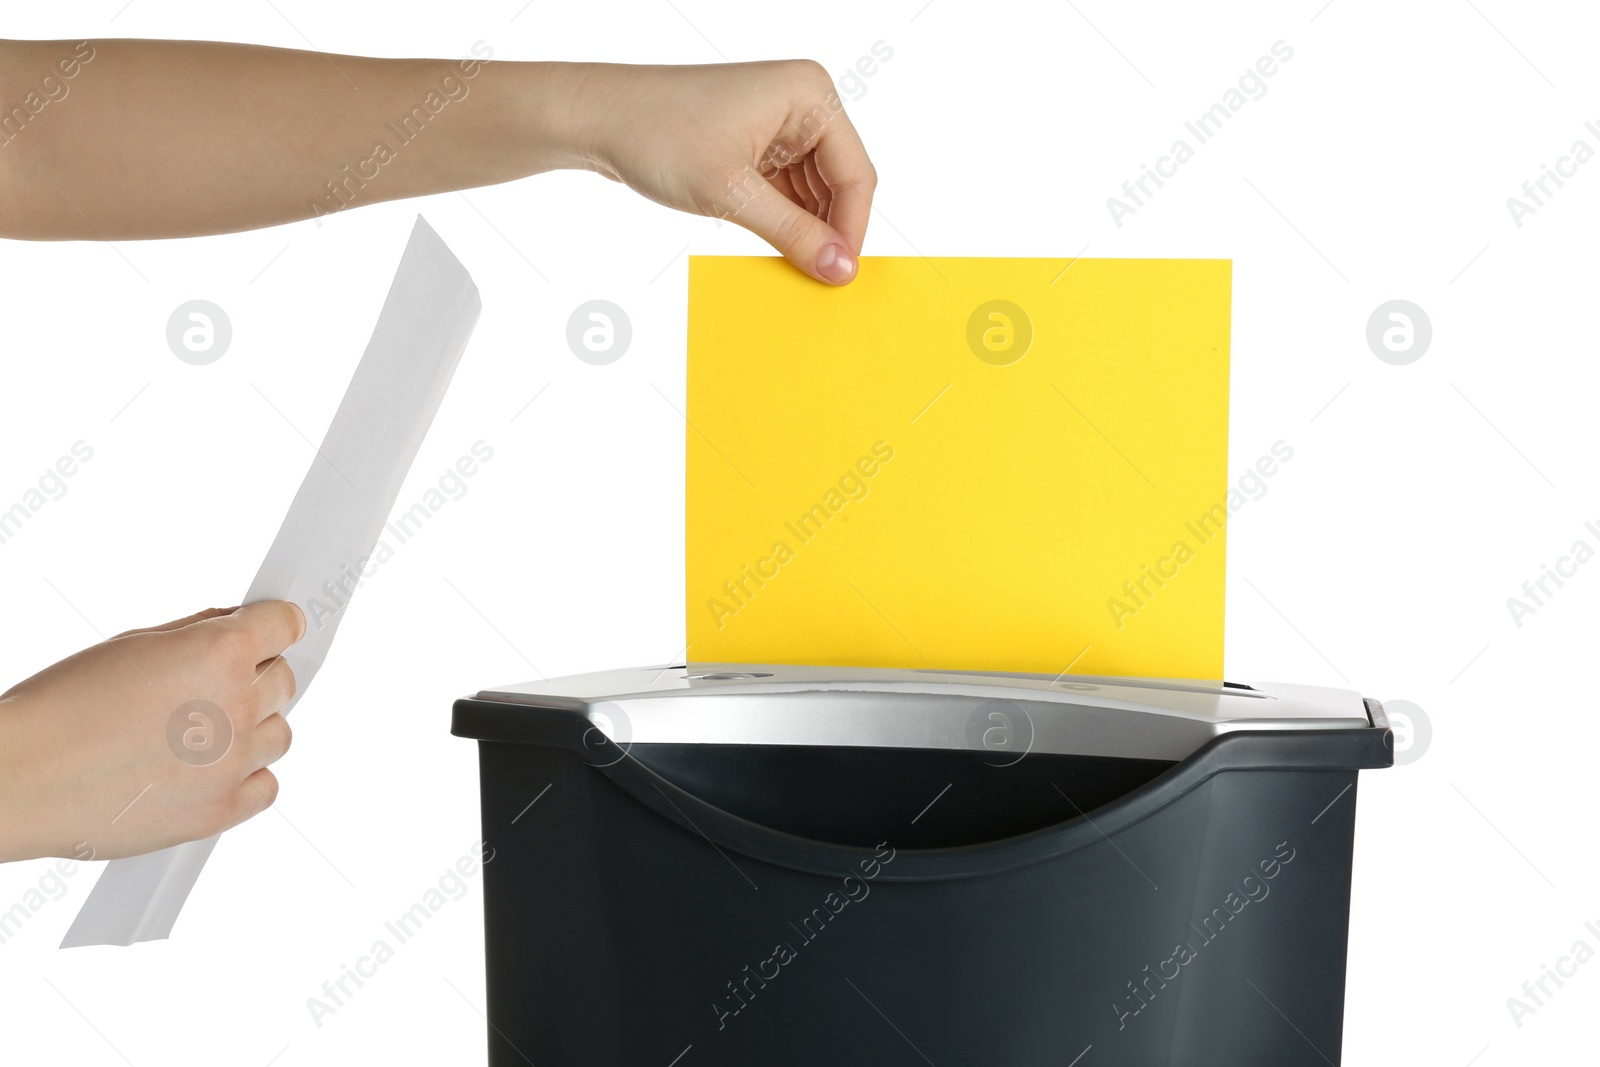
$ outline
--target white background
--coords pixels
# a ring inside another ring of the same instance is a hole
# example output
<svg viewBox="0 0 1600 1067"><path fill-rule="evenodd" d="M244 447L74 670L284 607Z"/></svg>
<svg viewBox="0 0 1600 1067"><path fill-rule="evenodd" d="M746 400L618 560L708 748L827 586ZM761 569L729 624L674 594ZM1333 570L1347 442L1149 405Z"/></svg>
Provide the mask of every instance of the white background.
<svg viewBox="0 0 1600 1067"><path fill-rule="evenodd" d="M1235 262L1231 459L1236 477L1281 438L1295 455L1229 526L1228 677L1342 685L1425 708L1434 740L1415 763L1362 776L1346 1018L1347 1063L1535 1064L1591 1058L1600 963L1587 965L1518 1029L1505 1002L1600 920L1600 867L1590 842L1596 721L1591 675L1600 562L1587 566L1518 629L1505 602L1600 519L1594 457L1594 256L1600 162L1589 163L1519 229L1505 202L1600 120L1594 11L1489 0L1198 5L931 1L793 6L743 2L347 4L252 0L224 6L112 0L92 5L8 5L7 37L196 37L385 55L462 55L481 39L501 58L684 62L810 56L840 75L881 40L894 50L849 106L883 178L868 254L1227 257ZM452 699L509 680L668 660L682 649L682 407L686 255L763 251L743 230L672 213L589 174L561 174L232 237L118 245L0 243L0 506L10 506L80 438L95 455L0 553L0 678L6 685L107 634L235 600L249 583L361 353L415 214L422 210L478 278L486 311L400 501L407 507L480 438L495 451L468 486L364 588L315 687L300 707L278 809L227 835L169 940L128 949L55 949L97 873L86 866L0 950L0 1060L86 1064L477 1062L483 1053L482 947L477 879L319 1030L305 1004L477 840L475 745L447 734ZM1105 203L1281 39L1295 51L1250 103L1138 213L1115 225ZM564 346L566 316L593 297L618 302L633 320L633 347L613 366L586 366ZM209 367L181 364L165 346L167 315L193 297L216 301L233 320L233 347ZM1408 367L1380 363L1364 341L1368 314L1393 297L1418 302L1433 321L1432 347ZM51 868L46 861L0 868L0 910L21 899Z"/></svg>

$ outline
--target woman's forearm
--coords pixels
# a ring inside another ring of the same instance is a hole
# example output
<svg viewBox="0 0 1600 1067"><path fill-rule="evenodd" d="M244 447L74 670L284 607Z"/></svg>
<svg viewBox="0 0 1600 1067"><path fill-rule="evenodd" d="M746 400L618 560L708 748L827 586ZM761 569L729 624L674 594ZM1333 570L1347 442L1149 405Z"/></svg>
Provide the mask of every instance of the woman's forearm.
<svg viewBox="0 0 1600 1067"><path fill-rule="evenodd" d="M0 236L35 239L162 238L225 232L295 221L373 202L496 183L580 163L571 135L571 102L586 73L582 65L487 61L488 48L461 60L375 59L224 43L112 40L0 42Z"/></svg>

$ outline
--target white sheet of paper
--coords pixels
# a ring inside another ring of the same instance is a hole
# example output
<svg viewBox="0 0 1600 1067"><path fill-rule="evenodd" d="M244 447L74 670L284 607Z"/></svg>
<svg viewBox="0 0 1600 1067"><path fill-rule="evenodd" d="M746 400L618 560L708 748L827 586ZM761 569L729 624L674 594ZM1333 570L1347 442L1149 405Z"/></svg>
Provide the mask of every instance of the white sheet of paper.
<svg viewBox="0 0 1600 1067"><path fill-rule="evenodd" d="M418 450L439 407L482 309L473 279L431 227L419 216L369 343L322 444L243 603L277 598L294 602L307 611L308 633L284 654L296 677L297 691L285 714L303 697L326 656L355 585L346 575L359 572L374 548ZM60 946L122 945L167 938L218 837L109 862ZM306 609L312 598L334 604L323 584L332 583L344 604L331 615Z"/></svg>

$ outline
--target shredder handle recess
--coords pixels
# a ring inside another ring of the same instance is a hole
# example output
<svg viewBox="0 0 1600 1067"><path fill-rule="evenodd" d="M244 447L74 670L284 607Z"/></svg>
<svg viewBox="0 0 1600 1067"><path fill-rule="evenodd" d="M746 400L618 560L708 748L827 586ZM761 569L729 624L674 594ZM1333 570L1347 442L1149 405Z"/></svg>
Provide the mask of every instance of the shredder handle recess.
<svg viewBox="0 0 1600 1067"><path fill-rule="evenodd" d="M894 867L883 871L885 880L918 882L993 875L1061 856L1098 843L1160 811L1222 772L1251 770L1354 771L1393 765L1393 735L1379 702L1367 700L1370 728L1331 730L1238 731L1222 734L1142 787L1093 811L1093 821L1083 814L1028 833L972 845L898 850ZM464 698L454 704L453 734L480 739L480 744L526 744L569 750L662 817L718 845L784 867L832 877L874 857L874 849L800 837L745 819L689 793L630 754L628 744L616 744L591 722L585 706L543 707Z"/></svg>

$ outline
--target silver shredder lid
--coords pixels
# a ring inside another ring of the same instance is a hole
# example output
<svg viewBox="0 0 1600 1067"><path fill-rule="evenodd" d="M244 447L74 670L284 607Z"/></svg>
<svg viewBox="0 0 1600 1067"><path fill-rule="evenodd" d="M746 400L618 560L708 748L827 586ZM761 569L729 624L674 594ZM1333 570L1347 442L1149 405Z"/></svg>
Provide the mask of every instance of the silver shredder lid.
<svg viewBox="0 0 1600 1067"><path fill-rule="evenodd" d="M1373 726L1362 698L1355 691L1275 683L1234 686L1214 682L966 671L739 664L693 664L633 668L522 683L480 691L478 700L578 711L617 744L688 744L830 746L923 749L1009 749L1041 753L1181 761L1218 735L1234 731L1346 730Z"/></svg>

